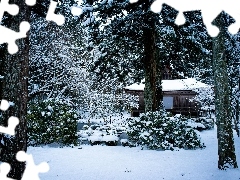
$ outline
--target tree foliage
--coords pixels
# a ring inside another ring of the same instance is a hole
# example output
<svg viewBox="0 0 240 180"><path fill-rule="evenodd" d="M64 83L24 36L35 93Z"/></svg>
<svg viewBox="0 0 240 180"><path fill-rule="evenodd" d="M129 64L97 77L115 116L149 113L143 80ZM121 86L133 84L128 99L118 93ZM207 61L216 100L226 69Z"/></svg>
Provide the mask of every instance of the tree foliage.
<svg viewBox="0 0 240 180"><path fill-rule="evenodd" d="M58 143L60 146L64 146L77 145L77 135L76 133L78 116L77 113L72 110L71 104L66 102L52 99L50 99L37 103L30 103L28 107L28 112L27 116L28 124L27 122L28 130L28 145L34 146L54 143Z"/></svg>
<svg viewBox="0 0 240 180"><path fill-rule="evenodd" d="M129 140L134 144L142 146L143 148L163 150L173 150L177 148L194 149L203 147L203 145L198 134L195 130L188 126L188 120L182 117L167 117L165 113L159 112L150 112L145 114L142 114L140 118L129 119L129 131L128 129Z"/></svg>
<svg viewBox="0 0 240 180"><path fill-rule="evenodd" d="M186 13L187 23L183 26L178 26L174 24L177 13L177 11L166 5L163 6L163 10L160 14L156 14L150 11L150 6L153 1L139 1L131 5L128 1L97 1L93 3L92 1L84 1L81 5L85 14L82 15L83 23L88 26L91 37L89 44L90 47L97 45L101 53L100 57L93 63L93 69L100 79L107 77L117 77L119 81L127 83L129 79L139 82L144 78L146 83L145 98L146 110L156 110L159 106L159 99L161 99L161 72L167 65L173 70L174 78L189 77L199 70L200 65L210 66L209 61L211 54L209 43L211 40L208 35L205 27L202 22L201 15L199 12L191 13ZM206 74L204 70L202 70L202 74ZM198 61L198 66L195 65Z"/></svg>
<svg viewBox="0 0 240 180"><path fill-rule="evenodd" d="M232 127L232 115L231 98L230 93L231 95L228 73L228 64L227 47L225 43L228 39L227 27L232 23L231 19L224 13L221 13L214 21L214 25L219 26L220 31L219 35L213 39L213 59L215 92L216 122L217 126L218 148L218 154L219 158L218 163L218 169L224 169L232 167L237 169L237 163L236 159L234 143Z"/></svg>

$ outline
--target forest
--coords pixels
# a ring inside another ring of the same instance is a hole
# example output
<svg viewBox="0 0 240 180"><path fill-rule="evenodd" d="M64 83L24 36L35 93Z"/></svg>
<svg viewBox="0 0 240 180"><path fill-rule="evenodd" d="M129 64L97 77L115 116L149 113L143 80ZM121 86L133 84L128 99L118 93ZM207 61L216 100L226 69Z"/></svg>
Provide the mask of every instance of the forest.
<svg viewBox="0 0 240 180"><path fill-rule="evenodd" d="M27 151L29 145L49 144L58 141L66 145L77 144L76 126L79 119L85 119L88 123L93 119L101 118L105 120L111 117L122 117L124 113L138 108L139 97L125 92L124 88L134 83L140 83L145 80L144 96L145 114L140 118L143 122L157 118L161 126L168 121L163 115L164 111L162 107L163 96L162 89L162 71L168 66L171 70L173 79L180 79L193 78L214 88L206 91L202 90L197 92L196 100L203 106L215 107L218 144L218 169L225 169L227 163L231 167L237 168L233 136L233 130L239 137L240 122L239 118L240 84L240 32L232 34L228 31L228 27L235 22L234 18L224 11L219 14L213 22L220 30L218 36L211 38L200 10L184 12L185 22L182 26L175 23L179 11L164 3L160 12L156 13L151 10L152 0L141 0L130 3L129 0L106 0L100 1L84 0L80 1L68 0L59 0L53 13L63 15L65 19L64 24L60 25L48 16L51 1L36 1L35 6L27 6L24 1L11 0L10 2L19 6L20 12L15 16L5 13L0 25L19 32L19 24L23 21L29 22L31 27L26 38L16 40L18 52L10 55L6 43L0 45L0 99L9 101L9 109L0 113L0 125L7 127L9 117L14 116L19 118L15 136L0 134L0 161L11 164L10 178L20 179L24 171L26 164L18 161L14 157L19 150ZM153 149L157 149L149 139L147 143ZM135 131L150 131L147 126ZM150 128L159 128L159 124L155 124ZM132 121L133 130L137 122Z"/></svg>

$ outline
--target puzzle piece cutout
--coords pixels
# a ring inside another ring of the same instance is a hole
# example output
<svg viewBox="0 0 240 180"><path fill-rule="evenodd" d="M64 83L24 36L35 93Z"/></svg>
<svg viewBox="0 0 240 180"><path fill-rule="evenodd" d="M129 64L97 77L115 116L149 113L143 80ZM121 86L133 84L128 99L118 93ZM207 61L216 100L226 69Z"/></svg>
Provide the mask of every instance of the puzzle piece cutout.
<svg viewBox="0 0 240 180"><path fill-rule="evenodd" d="M39 165L35 165L33 158L31 154L28 154L23 151L19 151L16 156L16 159L20 162L25 162L26 160L26 168L23 174L23 176L21 180L40 180L39 176L37 175L40 173L44 173L49 171L49 165L45 162L40 163Z"/></svg>
<svg viewBox="0 0 240 180"><path fill-rule="evenodd" d="M138 0L129 0L130 3L134 3L138 2Z"/></svg>
<svg viewBox="0 0 240 180"><path fill-rule="evenodd" d="M25 3L29 6L34 6L36 4L36 0L25 0Z"/></svg>
<svg viewBox="0 0 240 180"><path fill-rule="evenodd" d="M63 25L65 21L65 17L64 16L60 14L56 14L54 13L57 6L58 2L53 1L51 0L49 8L47 13L46 20L51 21L53 21L57 23L57 25Z"/></svg>
<svg viewBox="0 0 240 180"><path fill-rule="evenodd" d="M11 135L13 136L15 133L15 129L16 127L19 123L19 119L17 117L11 116L8 120L8 127L6 127L0 126L0 133L2 133L6 134Z"/></svg>
<svg viewBox="0 0 240 180"><path fill-rule="evenodd" d="M2 133L10 135L14 135L15 133L15 129L16 127L19 123L19 119L17 117L11 116L8 120L8 127L6 127L0 126L0 133ZM1 103L0 108L2 111L6 111L9 108L10 104L8 101L3 99L2 101L1 99Z"/></svg>
<svg viewBox="0 0 240 180"><path fill-rule="evenodd" d="M4 162L0 164L0 180L14 180L14 179L7 177L7 175L10 171L11 168L9 164Z"/></svg>
<svg viewBox="0 0 240 180"><path fill-rule="evenodd" d="M5 11L6 12L7 12L12 15L17 15L19 11L19 7L15 4L9 4L9 0L1 0L0 5L0 22L1 22Z"/></svg>
<svg viewBox="0 0 240 180"><path fill-rule="evenodd" d="M18 50L18 48L15 42L18 39L24 38L26 37L26 33L28 32L30 28L30 24L28 22L24 21L20 23L20 32L16 32L12 30L1 25L0 26L0 44L7 43L8 43L8 52L11 54L15 54ZM9 4L9 0L1 0L0 5L0 20L1 22L5 11L12 15L17 15L19 11L19 7L15 4ZM36 0L26 0L25 3L30 6L32 6L36 4Z"/></svg>
<svg viewBox="0 0 240 180"><path fill-rule="evenodd" d="M156 13L160 12L164 3L174 8L179 11L179 13L175 21L176 25L181 25L185 23L185 18L183 12L187 11L200 10L201 10L203 18L203 21L206 26L207 29L210 36L215 37L219 34L219 29L211 23L213 22L213 21L223 10L235 19L235 23L231 24L228 29L230 33L235 34L239 31L240 25L240 1L238 0L210 0L212 1L206 0L181 0L175 1L177 0L156 0L152 3L151 8L151 10ZM130 3L134 3L139 1L138 0L130 0Z"/></svg>
<svg viewBox="0 0 240 180"><path fill-rule="evenodd" d="M19 151L16 155L16 159L20 162L26 162L26 167L24 171L23 176L21 180L40 180L38 173L42 173L50 171L49 170L49 165L45 162L40 163L39 165L35 165L33 158L34 157L30 154L28 154L23 151ZM13 135L15 134L14 130L17 124L19 124L19 120L17 117L13 117L13 116L8 119L8 126L7 128L0 126L0 133L3 133ZM0 164L0 180L15 180L6 176L10 171L11 168L9 164L5 162L4 162ZM0 109L5 111L9 108L10 104L7 100L1 100L1 102Z"/></svg>
<svg viewBox="0 0 240 180"><path fill-rule="evenodd" d="M0 26L0 44L7 43L8 43L8 50L10 54L13 54L17 52L18 50L18 46L17 46L15 41L18 39L24 38L27 37L27 33L30 29L30 24L26 21L24 21L20 23L19 32L16 32L12 30L1 25Z"/></svg>
<svg viewBox="0 0 240 180"><path fill-rule="evenodd" d="M2 101L1 99L0 110L5 111L10 107L10 105L8 101L3 99Z"/></svg>
<svg viewBox="0 0 240 180"><path fill-rule="evenodd" d="M0 44L7 43L8 43L8 51L10 54L14 54L18 52L18 46L17 46L15 41L19 39L21 39L27 37L27 35L26 35L30 28L30 24L28 22L24 21L20 23L19 33L12 30L1 25L0 26ZM54 12L58 3L59 2L51 1L50 4L46 18L47 20L56 22L59 25L63 25L65 20L64 16L59 14L55 14ZM1 0L0 5L0 22L2 19L5 11L12 15L17 15L19 11L19 7L15 4L9 4L9 0ZM25 3L29 6L33 6L36 4L36 0L25 0Z"/></svg>

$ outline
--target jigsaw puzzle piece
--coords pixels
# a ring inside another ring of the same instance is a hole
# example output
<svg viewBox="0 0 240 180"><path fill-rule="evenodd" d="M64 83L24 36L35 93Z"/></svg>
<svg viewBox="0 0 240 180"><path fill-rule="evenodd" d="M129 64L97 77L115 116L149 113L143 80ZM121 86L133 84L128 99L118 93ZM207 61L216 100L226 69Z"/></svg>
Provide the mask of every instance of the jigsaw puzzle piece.
<svg viewBox="0 0 240 180"><path fill-rule="evenodd" d="M4 12L8 12L9 14L13 15L13 16L18 14L19 10L19 7L15 4L9 4L9 0L1 0L0 5L0 23L3 17L4 13Z"/></svg>
<svg viewBox="0 0 240 180"><path fill-rule="evenodd" d="M195 2L193 6L192 0L177 1L175 0L155 0L152 4L150 8L154 13L160 13L162 9L162 5L165 4L169 5L170 6L177 9L179 12L177 17L176 18L175 22L177 25L181 25L185 23L186 20L185 19L183 12L186 11L192 10L192 6L196 7L199 4ZM138 0L129 0L130 3L134 3L138 2ZM184 9L185 10L181 10L183 6L184 6ZM196 2L198 2L197 0ZM184 2L184 5L183 4Z"/></svg>
<svg viewBox="0 0 240 180"><path fill-rule="evenodd" d="M6 127L0 126L0 133L8 134L13 136L14 134L15 136L15 129L16 127L19 123L19 119L17 117L11 116L8 120L8 127Z"/></svg>
<svg viewBox="0 0 240 180"><path fill-rule="evenodd" d="M25 3L29 6L34 6L36 4L36 0L25 0Z"/></svg>
<svg viewBox="0 0 240 180"><path fill-rule="evenodd" d="M239 20L232 24L228 27L228 31L232 34L233 34L233 35L238 33L239 31L240 26L239 22L240 18Z"/></svg>
<svg viewBox="0 0 240 180"><path fill-rule="evenodd" d="M202 12L203 19L203 23L204 23L207 29L208 34L212 37L216 37L219 33L219 28L216 26L212 24L213 20L216 18L219 13L217 12L211 11L204 9L200 12Z"/></svg>
<svg viewBox="0 0 240 180"><path fill-rule="evenodd" d="M64 24L65 20L65 17L64 16L60 14L56 14L54 13L57 6L58 2L53 1L51 0L49 8L47 13L46 20L51 21L53 21L57 23L58 26L59 24L59 26Z"/></svg>
<svg viewBox="0 0 240 180"><path fill-rule="evenodd" d="M235 22L228 27L228 31L232 34L237 34L239 30L240 26L240 1L238 0L229 0L225 2L223 6L224 7L224 11L230 15L230 16L234 18Z"/></svg>
<svg viewBox="0 0 240 180"><path fill-rule="evenodd" d="M17 52L18 50L18 46L17 46L15 41L18 39L24 38L27 37L27 32L28 32L30 28L30 24L28 22L24 21L20 23L20 31L18 32L16 32L12 30L1 25L0 26L0 44L7 43L8 43L8 50L10 54L13 54Z"/></svg>
<svg viewBox="0 0 240 180"><path fill-rule="evenodd" d="M1 101L0 110L5 111L8 109L10 105L8 101L3 99Z"/></svg>
<svg viewBox="0 0 240 180"><path fill-rule="evenodd" d="M206 26L207 29L210 36L214 37L218 35L219 31L219 30L216 26L212 25L212 22L217 16L221 11L221 8L220 8L222 5L217 6L213 8L210 6L208 4L207 0L197 1L199 0L184 0L180 1L170 0L156 0L152 3L151 8L151 10L156 13L159 13L162 9L162 4L164 4L164 3L170 6L179 11L179 12L176 18L175 23L178 25L182 25L184 24L186 20L184 16L183 12L187 11L200 10L201 10L203 18L203 21Z"/></svg>
<svg viewBox="0 0 240 180"><path fill-rule="evenodd" d="M11 168L9 164L4 162L0 164L0 180L14 180L14 179L7 177L7 175L10 171Z"/></svg>
<svg viewBox="0 0 240 180"><path fill-rule="evenodd" d="M44 173L49 171L49 165L45 162L40 163L39 165L35 165L33 158L31 154L28 154L23 151L19 151L16 156L17 160L21 162L25 162L26 160L26 168L23 175L22 180L40 180L39 176L37 175L40 173Z"/></svg>
<svg viewBox="0 0 240 180"><path fill-rule="evenodd" d="M209 1L205 0L197 1L199 0L183 0L179 1L173 0L156 0L152 3L151 8L151 10L156 13L159 13L162 9L162 4L166 4L174 8L180 12L176 18L175 22L177 25L181 25L185 23L185 19L183 13L184 11L188 11L201 10L203 18L203 21L206 26L209 35L213 37L217 36L219 32L219 28L213 25L212 22L223 10L235 19L235 23L231 24L228 29L229 33L235 34L239 31L240 25L240 1L238 0L222 0L220 1L216 0L212 0L211 3L214 4L214 9L209 3ZM136 0L132 0L130 1L134 1Z"/></svg>
<svg viewBox="0 0 240 180"><path fill-rule="evenodd" d="M138 0L129 0L130 3L134 3L138 2Z"/></svg>
<svg viewBox="0 0 240 180"><path fill-rule="evenodd" d="M180 11L179 12L176 18L175 23L178 25L182 25L184 24L186 20L184 15L183 12L188 11L196 10L200 10L202 9L202 5L204 0L203 0L200 2L197 0L183 0L179 1L173 0L155 0L150 7L153 12L157 13L161 12L163 3L164 4L166 4L172 7L178 11Z"/></svg>

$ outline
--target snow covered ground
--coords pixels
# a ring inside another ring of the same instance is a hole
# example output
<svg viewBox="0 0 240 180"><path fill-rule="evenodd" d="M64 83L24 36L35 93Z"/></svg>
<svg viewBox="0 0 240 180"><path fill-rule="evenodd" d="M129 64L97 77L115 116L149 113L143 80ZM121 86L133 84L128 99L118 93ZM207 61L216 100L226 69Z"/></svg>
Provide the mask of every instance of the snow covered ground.
<svg viewBox="0 0 240 180"><path fill-rule="evenodd" d="M78 149L79 147L70 148L70 147L61 148L47 147L29 147L27 152L33 154L36 164L45 161L49 163L50 171L44 174L40 174L41 180L124 180L205 180L240 180L240 169L229 169L225 171L218 170L217 165L218 158L217 147L216 129L201 132L202 139L206 146L206 148L202 150L157 151L151 150L141 150L140 147L136 147L132 148L119 146L107 146L97 145L93 146L87 145L81 145L82 149ZM235 146L238 164L240 167L240 139L234 133L235 139Z"/></svg>

